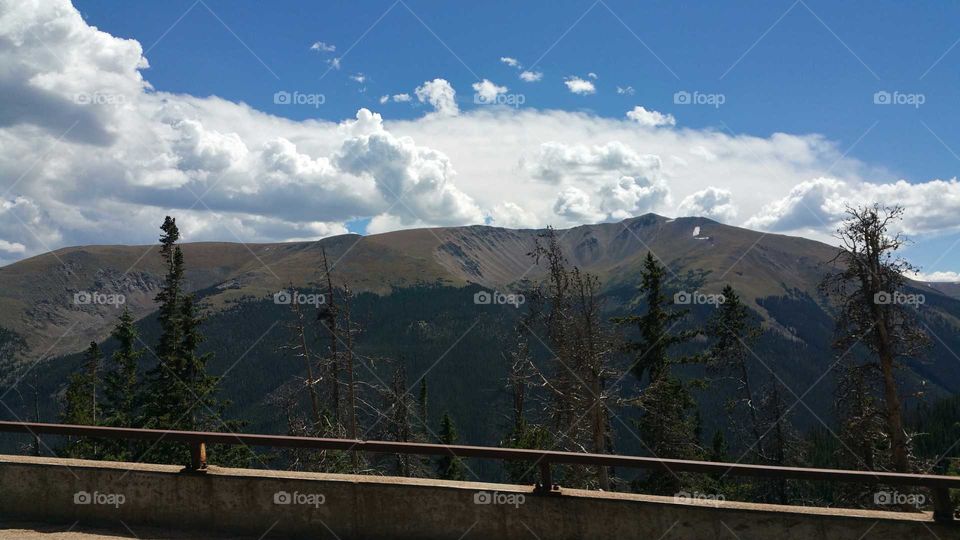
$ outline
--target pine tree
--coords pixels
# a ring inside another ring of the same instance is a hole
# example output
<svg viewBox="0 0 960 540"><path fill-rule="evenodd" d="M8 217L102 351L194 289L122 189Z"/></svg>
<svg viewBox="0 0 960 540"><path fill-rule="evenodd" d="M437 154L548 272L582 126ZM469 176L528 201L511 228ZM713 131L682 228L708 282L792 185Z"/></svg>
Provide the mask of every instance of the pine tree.
<svg viewBox="0 0 960 540"><path fill-rule="evenodd" d="M112 334L118 345L118 349L112 355L112 368L104 377L104 400L102 414L104 425L123 428L136 427L137 414L138 367L142 352L136 345L138 333L131 312L125 307ZM110 457L117 460L126 460L132 458L127 441L114 440L108 445Z"/></svg>
<svg viewBox="0 0 960 540"><path fill-rule="evenodd" d="M120 317L117 325L111 334L117 342L118 347L111 357L112 363L112 369L106 374L104 382L104 393L103 416L104 424L115 427L134 427L134 421L136 417L135 404L137 385L137 369L142 352L136 345L138 332L134 324L133 317L129 310L125 308Z"/></svg>
<svg viewBox="0 0 960 540"><path fill-rule="evenodd" d="M449 480L465 480L464 464L461 459L452 455L443 455L437 459L436 468L437 474L439 478ZM448 413L444 413L441 422L439 434L439 443L446 445L455 445L458 440L458 436L455 425Z"/></svg>
<svg viewBox="0 0 960 540"><path fill-rule="evenodd" d="M187 389L179 377L184 371L183 362L179 355L182 344L182 327L181 323L184 264L182 252L178 244L179 232L175 219L167 216L161 228L164 234L160 237L161 248L160 252L166 269L164 281L155 299L158 305L158 319L161 333L156 349L157 365L148 372L141 423L144 427L158 429L176 429L184 415L189 414ZM177 445L157 445L152 453L159 459L166 461L173 458L171 452L180 459L187 454Z"/></svg>
<svg viewBox="0 0 960 540"><path fill-rule="evenodd" d="M666 270L649 251L644 261L640 291L646 299L646 311L641 315L631 315L614 319L620 325L636 327L640 340L628 342L624 349L633 355L632 370L638 381L647 380L648 384L635 401L642 413L637 425L644 445L658 458L694 459L700 456L701 450L695 434L695 402L686 386L671 373L671 366L679 363L696 361L696 358L675 358L670 353L671 349L690 340L697 334L693 330L673 330L686 315L686 310L671 310L666 296L663 292ZM652 473L646 483L648 488L661 493L676 493L681 483L674 474Z"/></svg>
<svg viewBox="0 0 960 540"><path fill-rule="evenodd" d="M77 425L98 425L100 418L97 396L100 375L99 370L102 357L99 347L95 342L91 342L85 353L82 371L72 374L64 396L64 404L61 416L61 423ZM69 457L87 459L97 459L102 448L98 442L85 438L78 438L67 443L64 453Z"/></svg>
<svg viewBox="0 0 960 540"><path fill-rule="evenodd" d="M161 334L156 351L159 363L147 373L141 423L147 428L179 430L223 430L233 432L240 430L242 424L233 420L222 421L228 402L217 399L214 394L219 378L207 374L207 366L213 353L200 353L199 347L204 338L200 329L202 322L192 295L186 293L183 279L185 266L182 250L178 244L179 232L174 219L168 216L161 227L164 233L161 239L161 255L166 266L166 276L157 297ZM147 447L143 459L154 462L181 464L189 463L189 452L185 445L162 442ZM208 459L226 465L242 466L249 462L252 454L246 447L229 447L208 448Z"/></svg>
<svg viewBox="0 0 960 540"><path fill-rule="evenodd" d="M723 301L709 320L706 327L707 335L713 342L705 358L709 368L731 376L737 386L734 400L729 404L728 409L732 422L744 448L749 448L755 463L760 463L762 456L762 441L763 431L757 409L758 405L747 365L750 343L754 342L760 333L760 327L750 317L748 309L742 302L732 286L728 284L722 290Z"/></svg>

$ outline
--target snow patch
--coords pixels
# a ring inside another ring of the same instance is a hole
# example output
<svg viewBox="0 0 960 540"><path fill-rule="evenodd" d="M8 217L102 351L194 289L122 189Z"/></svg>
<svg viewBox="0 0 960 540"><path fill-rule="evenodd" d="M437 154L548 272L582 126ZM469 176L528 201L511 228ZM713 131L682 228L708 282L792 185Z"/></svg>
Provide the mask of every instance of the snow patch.
<svg viewBox="0 0 960 540"><path fill-rule="evenodd" d="M700 233L700 226L696 226L693 231L692 237L698 237Z"/></svg>

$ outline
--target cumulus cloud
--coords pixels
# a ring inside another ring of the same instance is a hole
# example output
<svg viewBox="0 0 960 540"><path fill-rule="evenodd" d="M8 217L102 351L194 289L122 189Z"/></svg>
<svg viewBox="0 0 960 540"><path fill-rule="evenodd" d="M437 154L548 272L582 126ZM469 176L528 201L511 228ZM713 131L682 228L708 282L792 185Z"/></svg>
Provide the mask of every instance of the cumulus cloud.
<svg viewBox="0 0 960 540"><path fill-rule="evenodd" d="M914 272L909 274L909 277L918 281L929 282L937 282L960 283L960 273L952 271L937 271L928 273L920 272Z"/></svg>
<svg viewBox="0 0 960 540"><path fill-rule="evenodd" d="M664 114L657 111L647 110L641 106L635 106L632 110L626 113L627 117L641 125L647 127L674 126L676 122L675 118L669 114Z"/></svg>
<svg viewBox="0 0 960 540"><path fill-rule="evenodd" d="M632 86L628 86L624 87L617 86L616 89L617 94L624 95L629 95L631 96L635 94L635 90Z"/></svg>
<svg viewBox="0 0 960 540"><path fill-rule="evenodd" d="M363 108L346 120L314 118L297 122L214 96L198 97L155 89L141 76L149 66L137 41L118 38L89 26L66 0L0 3L0 178L7 178L0 201L0 264L66 245L155 242L157 220L167 213L180 217L185 240L272 241L313 238L345 232L344 222L370 218L369 233L418 226L488 223L513 227L567 226L610 220L650 211L666 214L693 213L752 227L824 238L842 217L844 203L896 201L908 207L907 233L957 234L960 192L957 179L911 182L889 179L886 173L843 155L837 144L817 135L734 136L709 129L637 129L637 120L566 111L479 107L459 115L454 88L442 78L422 84L413 95L435 111L417 119L388 120ZM389 94L384 103L413 100L411 94Z"/></svg>
<svg viewBox="0 0 960 540"><path fill-rule="evenodd" d="M678 206L677 214L681 216L690 216L707 217L725 223L733 223L739 211L733 203L733 194L728 190L722 189L711 186L685 197Z"/></svg>
<svg viewBox="0 0 960 540"><path fill-rule="evenodd" d="M566 186L560 193L552 209L557 215L573 220L599 221L621 219L649 211L669 198L669 189L661 175L661 162L658 156L640 154L619 141L590 147L581 145L569 145L557 142L543 143L532 165L532 172L535 177Z"/></svg>
<svg viewBox="0 0 960 540"><path fill-rule="evenodd" d="M459 109L455 99L456 93L449 81L439 78L433 80L425 82L415 90L415 94L419 101L429 103L439 115L455 116L459 113Z"/></svg>
<svg viewBox="0 0 960 540"><path fill-rule="evenodd" d="M540 221L535 213L527 210L515 203L508 201L499 204L492 208L489 216L491 225L508 228L525 229L537 228L540 224Z"/></svg>
<svg viewBox="0 0 960 540"><path fill-rule="evenodd" d="M596 91L594 83L590 81L574 76L565 79L565 84L571 93L582 95L594 94Z"/></svg>
<svg viewBox="0 0 960 540"><path fill-rule="evenodd" d="M937 179L921 183L910 183L904 180L886 183L875 183L822 177L800 183L790 190L787 195L766 205L746 222L746 226L776 231L802 231L816 229L834 229L845 216L847 207L878 202L901 205L910 210L909 217L901 225L901 231L910 234L919 234L953 232L960 230L956 217L960 211L960 182L955 178L948 180Z"/></svg>
<svg viewBox="0 0 960 540"><path fill-rule="evenodd" d="M505 64L511 67L517 68L519 69L521 67L519 62L516 58L504 56L505 57L500 57L500 61Z"/></svg>
<svg viewBox="0 0 960 540"><path fill-rule="evenodd" d="M543 72L525 70L520 73L519 78L526 82L539 82L543 77Z"/></svg>
<svg viewBox="0 0 960 540"><path fill-rule="evenodd" d="M492 103L496 101L498 95L502 94L508 91L507 86L500 86L487 79L483 79L481 82L473 83L472 87L476 93L477 101L481 103Z"/></svg>

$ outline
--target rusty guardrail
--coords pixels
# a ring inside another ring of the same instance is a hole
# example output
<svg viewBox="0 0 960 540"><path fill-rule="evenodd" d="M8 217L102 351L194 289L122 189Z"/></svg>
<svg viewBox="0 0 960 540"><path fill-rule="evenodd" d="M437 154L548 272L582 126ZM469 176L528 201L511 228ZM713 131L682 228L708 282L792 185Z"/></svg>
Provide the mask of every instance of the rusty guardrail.
<svg viewBox="0 0 960 540"><path fill-rule="evenodd" d="M669 472L685 472L813 481L861 483L930 488L932 494L935 521L953 521L954 511L950 498L950 489L960 489L960 477L936 475L791 467L657 458L530 449L516 449L478 446L323 438L239 433L228 433L122 428L42 423L0 421L0 432L27 434L37 437L44 435L175 442L190 445L192 460L186 471L203 471L206 467L206 444L213 444L369 452L385 454L450 455L460 458L473 458L529 462L539 467L540 481L536 486L536 492L542 494L559 494L559 487L552 482L551 465L560 464L633 468Z"/></svg>

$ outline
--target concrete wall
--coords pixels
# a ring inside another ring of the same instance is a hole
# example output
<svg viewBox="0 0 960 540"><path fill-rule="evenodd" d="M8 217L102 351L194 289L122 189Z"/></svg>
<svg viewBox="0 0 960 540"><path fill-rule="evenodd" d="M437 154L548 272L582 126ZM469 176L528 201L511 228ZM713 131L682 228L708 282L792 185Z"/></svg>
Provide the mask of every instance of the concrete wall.
<svg viewBox="0 0 960 540"><path fill-rule="evenodd" d="M654 540L661 538L814 539L900 539L918 537L960 538L960 527L933 523L929 514L916 514L789 507L726 502L675 503L673 498L566 490L559 496L536 496L525 486L359 476L212 468L207 474L180 474L179 467L8 456L0 456L0 518L8 520L75 523L111 526L146 526L260 536L270 531L267 538L296 537L354 539L570 539L631 538Z"/></svg>

